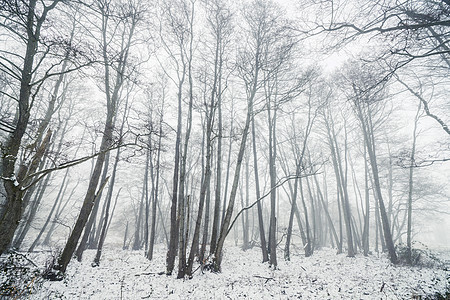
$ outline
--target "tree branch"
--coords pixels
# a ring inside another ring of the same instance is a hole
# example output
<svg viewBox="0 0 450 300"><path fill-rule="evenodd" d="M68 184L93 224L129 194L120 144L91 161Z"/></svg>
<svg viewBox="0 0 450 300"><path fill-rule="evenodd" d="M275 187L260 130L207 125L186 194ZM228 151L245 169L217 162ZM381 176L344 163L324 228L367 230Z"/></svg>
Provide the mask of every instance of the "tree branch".
<svg viewBox="0 0 450 300"><path fill-rule="evenodd" d="M418 98L421 102L423 104L426 115L432 118L437 121L448 135L450 135L450 129L447 124L444 123L444 121L434 114L430 112L428 104L428 101L424 99L421 95L412 89L411 89L409 85L402 81L396 73L393 73L398 82L402 84L409 92Z"/></svg>
<svg viewBox="0 0 450 300"><path fill-rule="evenodd" d="M319 174L316 172L308 174L307 174L296 176L298 175L293 175L285 177L279 180L277 184L266 193L263 195L249 206L246 207L241 209L237 214L233 220L230 226L227 231L227 235L228 235L236 221L243 212L250 209L256 205L259 202L271 194L271 192L281 186L288 181L297 178L303 178L314 175Z"/></svg>

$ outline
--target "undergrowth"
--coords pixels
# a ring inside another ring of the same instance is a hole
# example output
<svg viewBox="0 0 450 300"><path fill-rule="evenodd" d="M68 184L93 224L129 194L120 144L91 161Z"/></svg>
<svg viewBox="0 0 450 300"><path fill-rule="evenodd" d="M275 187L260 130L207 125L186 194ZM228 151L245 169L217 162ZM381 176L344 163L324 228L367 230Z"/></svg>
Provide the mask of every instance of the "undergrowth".
<svg viewBox="0 0 450 300"><path fill-rule="evenodd" d="M19 299L28 297L32 292L38 290L43 283L43 279L41 275L41 272L37 265L23 254L14 251L10 251L5 255L0 258L0 299Z"/></svg>

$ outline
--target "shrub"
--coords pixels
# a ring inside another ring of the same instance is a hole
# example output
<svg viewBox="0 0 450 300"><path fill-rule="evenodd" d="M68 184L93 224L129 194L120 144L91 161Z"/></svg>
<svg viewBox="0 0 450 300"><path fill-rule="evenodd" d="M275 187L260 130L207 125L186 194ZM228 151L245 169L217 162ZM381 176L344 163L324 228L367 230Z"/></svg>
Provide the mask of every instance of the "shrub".
<svg viewBox="0 0 450 300"><path fill-rule="evenodd" d="M14 251L10 251L5 255L0 258L0 299L14 298L15 299L25 298L40 287L43 281L40 271L36 264L35 264L23 254Z"/></svg>
<svg viewBox="0 0 450 300"><path fill-rule="evenodd" d="M435 268L439 268L444 267L445 263L438 258L431 250L429 250L427 246L423 244L418 242L414 242L411 251L411 264L409 265L421 267ZM397 253L399 261L404 264L408 264L407 256L408 252L408 247L404 244L399 244L396 248Z"/></svg>

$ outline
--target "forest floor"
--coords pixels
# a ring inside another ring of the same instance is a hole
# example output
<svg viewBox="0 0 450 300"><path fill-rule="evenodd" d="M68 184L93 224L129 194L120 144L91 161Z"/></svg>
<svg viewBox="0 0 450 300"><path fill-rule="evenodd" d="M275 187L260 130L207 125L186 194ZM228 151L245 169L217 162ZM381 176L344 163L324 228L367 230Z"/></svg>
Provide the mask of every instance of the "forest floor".
<svg viewBox="0 0 450 300"><path fill-rule="evenodd" d="M365 257L359 253L352 259L343 254L336 255L335 249L317 250L312 257L307 258L299 254L293 254L290 261L285 261L280 250L277 270L273 270L266 264L262 264L260 249L256 247L243 252L239 247L230 246L225 249L221 273L213 273L199 269L195 273L192 279L178 280L175 276L158 275L165 271L165 247L156 248L154 260L149 262L143 255L143 251L105 250L99 267L90 266L96 252L90 250L86 251L81 264L75 260L70 263L65 279L61 281L43 281L26 299L239 299L243 298L254 299L296 299L420 299L424 297L439 299L437 295L446 293L450 288L450 266L448 260L443 259L433 267L425 267L393 266L384 255L378 256L374 254ZM38 265L44 266L50 252L27 253L27 257Z"/></svg>

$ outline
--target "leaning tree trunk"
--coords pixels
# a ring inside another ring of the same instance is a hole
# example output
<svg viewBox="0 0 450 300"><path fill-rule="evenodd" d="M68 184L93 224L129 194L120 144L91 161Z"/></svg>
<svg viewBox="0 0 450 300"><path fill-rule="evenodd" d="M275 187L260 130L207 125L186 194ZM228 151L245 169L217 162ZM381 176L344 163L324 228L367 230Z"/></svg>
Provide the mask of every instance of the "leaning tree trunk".
<svg viewBox="0 0 450 300"><path fill-rule="evenodd" d="M100 262L104 241L105 240L108 227L108 225L110 222L109 212L115 183L116 179L117 167L120 160L120 148L117 148L115 159L112 172L111 179L107 195L105 201L106 208L105 209L105 214L101 220L103 221L103 224L99 223L99 227L103 228L99 237L99 241L96 255L93 262L92 266L98 266ZM124 127L127 116L128 102L128 96L125 103L125 110L123 116L121 127L119 132L119 136L122 136L123 134ZM119 196L121 189L120 189L116 197L116 203ZM146 167L146 173L148 169L148 161ZM111 217L112 220L112 214Z"/></svg>
<svg viewBox="0 0 450 300"><path fill-rule="evenodd" d="M97 215L100 201L102 196L101 192L98 196L98 200L94 204L91 213L87 222L84 229L84 233L79 244L75 253L75 255L78 261L82 261L82 256L84 252L88 246L92 246L93 241L91 239L91 243L89 243L89 239L92 235L93 231L95 231L94 225L95 225ZM106 153L102 174L101 181L102 182L106 181L109 166L109 162L110 152Z"/></svg>
<svg viewBox="0 0 450 300"><path fill-rule="evenodd" d="M241 167L246 146L246 143L249 132L250 122L253 117L253 101L255 97L256 93L256 89L258 74L258 69L256 69L256 73L255 78L253 84L253 88L251 96L248 100L247 107L247 114L244 128L243 129L241 141L237 159L233 182L230 194L230 198L224 219L222 224L218 241L216 249L214 256L213 266L215 271L220 271L221 267L222 255L222 251L225 240L228 233L235 202L239 180ZM258 53L256 56L259 57Z"/></svg>
<svg viewBox="0 0 450 300"><path fill-rule="evenodd" d="M103 221L101 235L100 233L98 248L92 266L97 266L100 264L100 260L102 253L103 246L106 236L108 225L110 222L109 212L111 203L116 174L118 164L120 155L120 148L118 148L117 151L110 184L109 188L108 193L105 200L106 202L106 206L104 218L102 219ZM116 197L118 198L121 190L120 188Z"/></svg>
<svg viewBox="0 0 450 300"><path fill-rule="evenodd" d="M132 21L127 35L122 35L123 47L119 57L118 65L116 69L116 76L114 86L110 81L110 73L111 63L109 60L107 51L108 44L106 34L109 17L102 9L102 42L103 60L105 72L105 78L104 82L105 88L107 113L106 120L100 147L100 152L97 158L93 172L91 176L87 192L82 205L79 215L64 249L54 268L60 272L65 273L68 264L76 248L84 228L91 212L96 199L96 191L99 181L106 155L113 142L114 121L119 97L119 93L122 87L125 75L129 50L136 25L136 20ZM106 185L106 182L101 183ZM100 193L102 188L97 193Z"/></svg>

